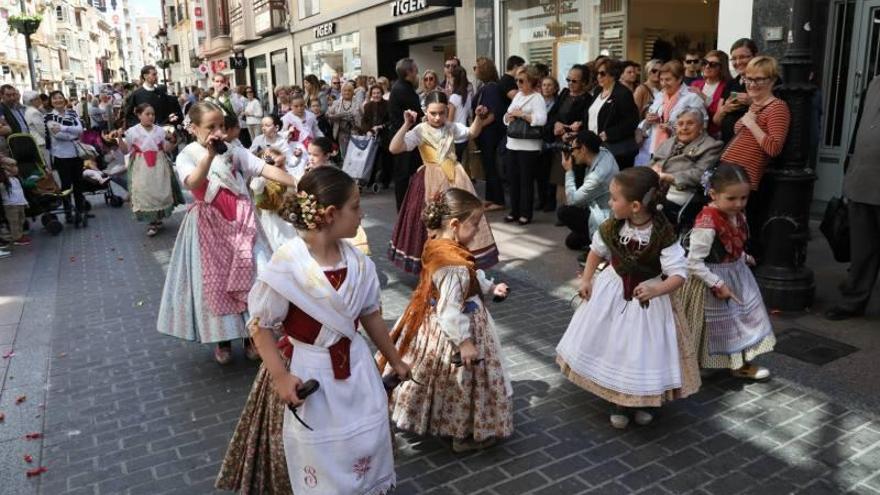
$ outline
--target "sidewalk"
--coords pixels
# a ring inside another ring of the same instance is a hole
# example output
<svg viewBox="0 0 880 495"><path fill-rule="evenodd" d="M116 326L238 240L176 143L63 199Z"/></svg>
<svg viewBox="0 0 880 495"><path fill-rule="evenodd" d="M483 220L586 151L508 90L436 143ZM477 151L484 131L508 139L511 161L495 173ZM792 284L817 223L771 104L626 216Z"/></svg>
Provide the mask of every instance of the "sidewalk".
<svg viewBox="0 0 880 495"><path fill-rule="evenodd" d="M653 426L618 432L607 426L606 406L562 378L554 362L554 349L571 316L573 254L560 247L564 232L542 213L528 229L500 224L501 214L491 216L505 262L491 274L512 284L511 300L491 306L511 368L515 392L515 436L490 451L456 456L443 441L399 434L398 493L544 493L548 494L605 493L880 493L880 419L870 413L877 395L868 375L880 358L872 331L877 318L830 326L807 314L777 319L777 329L798 325L862 348L821 368L776 353L761 361L777 371L777 378L766 384L745 384L723 377L707 381L698 396L668 405ZM128 211L97 206L88 230L67 229L56 239L36 231L34 246L0 262L0 343L5 355L11 342L16 354L0 363L5 371L0 406L7 420L0 424L0 487L16 494L213 493L213 481L256 370L236 344L234 365L221 368L212 361L210 348L157 334L155 317L180 213L157 238L147 239ZM394 220L392 194L364 195L365 222L383 289L383 304L389 323L403 310L416 279L391 267L383 256ZM36 478L26 478L25 452L49 470ZM35 430L45 433L43 440L27 441L22 436ZM821 293L831 291L836 281L820 280ZM13 404L20 394L28 394L23 405Z"/></svg>

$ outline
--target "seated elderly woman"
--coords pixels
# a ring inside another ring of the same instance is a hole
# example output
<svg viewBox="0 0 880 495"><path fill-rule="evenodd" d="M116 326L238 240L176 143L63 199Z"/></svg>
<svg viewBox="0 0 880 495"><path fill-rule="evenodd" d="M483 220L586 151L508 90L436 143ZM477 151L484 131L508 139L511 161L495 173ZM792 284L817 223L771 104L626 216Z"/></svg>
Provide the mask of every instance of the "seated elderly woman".
<svg viewBox="0 0 880 495"><path fill-rule="evenodd" d="M694 106L683 109L676 120L674 138L666 140L654 153L651 166L660 175L661 183L669 186L663 206L663 210L672 223L678 227L686 226L691 219L682 218L680 226L679 218L684 206L694 202L695 208L703 199L701 179L707 169L717 164L724 144L705 133L706 113L702 106ZM694 217L699 209L690 208Z"/></svg>

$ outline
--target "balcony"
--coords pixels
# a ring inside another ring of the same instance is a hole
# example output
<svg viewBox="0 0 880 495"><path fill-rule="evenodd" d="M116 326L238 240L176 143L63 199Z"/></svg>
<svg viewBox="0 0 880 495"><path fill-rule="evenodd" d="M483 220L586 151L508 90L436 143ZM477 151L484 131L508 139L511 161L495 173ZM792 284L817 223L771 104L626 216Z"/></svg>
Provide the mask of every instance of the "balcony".
<svg viewBox="0 0 880 495"><path fill-rule="evenodd" d="M287 2L283 0L254 0L254 27L256 36L264 36L279 31L287 29L287 22L288 17L287 6Z"/></svg>

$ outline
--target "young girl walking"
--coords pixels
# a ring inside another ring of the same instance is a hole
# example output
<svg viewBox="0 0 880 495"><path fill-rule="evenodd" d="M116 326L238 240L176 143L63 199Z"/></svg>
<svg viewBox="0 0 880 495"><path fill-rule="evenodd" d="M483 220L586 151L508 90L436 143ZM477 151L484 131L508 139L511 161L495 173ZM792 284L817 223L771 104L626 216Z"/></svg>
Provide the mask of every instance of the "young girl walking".
<svg viewBox="0 0 880 495"><path fill-rule="evenodd" d="M135 107L135 114L140 122L123 133L117 130L115 136L121 153L129 153L128 180L131 205L136 220L150 222L146 234L150 237L155 236L163 226L162 219L170 216L175 206L185 202L167 154L174 148L169 136L163 128L155 125L155 110L150 104L143 103Z"/></svg>
<svg viewBox="0 0 880 495"><path fill-rule="evenodd" d="M500 342L483 299L488 295L506 299L508 288L504 283L496 284L477 268L475 259L468 248L478 234L483 217L482 203L475 195L462 189L449 188L425 207L422 220L432 235L425 245L420 280L409 305L393 331L392 338L405 361L414 363L413 376L421 383L405 382L395 389L391 397L392 421L401 430L450 438L455 452L485 448L513 434L512 391L509 379L503 367ZM378 356L379 366L385 368L385 360Z"/></svg>
<svg viewBox="0 0 880 495"><path fill-rule="evenodd" d="M417 112L404 111L404 123L391 141L389 151L395 155L418 148L424 164L412 177L394 227L388 253L390 259L398 266L409 272L418 273L421 269L421 257L427 237L427 229L421 221L422 213L427 202L450 187L455 187L474 193L473 185L455 153L455 140L475 138L481 133L487 109L480 105L475 112L476 117L469 128L462 124L447 122L448 99L445 93L434 91L425 97L426 121L416 125ZM469 248L474 255L478 268L489 268L498 262L498 250L488 222L481 217L479 228Z"/></svg>
<svg viewBox="0 0 880 495"><path fill-rule="evenodd" d="M584 300L575 313L557 348L557 360L565 376L575 384L613 404L610 420L613 427L623 429L629 424L631 412L637 424L646 425L654 419L652 409L667 401L688 396L699 389L700 379L696 359L683 319L670 294L684 284L687 274L685 254L676 237L672 227L657 207L661 200L659 176L649 168L629 168L616 175L610 185L612 217L605 221L594 235L578 292ZM597 274L597 267L605 260L611 264Z"/></svg>
<svg viewBox="0 0 880 495"><path fill-rule="evenodd" d="M296 193L287 193L281 214L295 225L300 235L277 250L267 268L261 271L247 301L252 319L248 328L263 360L262 383L264 397L268 374L275 398L267 399L251 392L217 481L218 487L273 493L381 494L388 493L396 483L387 413L388 400L365 339L355 330L361 325L388 361L399 379L406 380L411 372L389 339L388 330L380 313L380 287L373 262L343 239L354 236L361 219L360 198L356 183L345 173L333 167L321 167L305 174ZM304 400L296 392L307 380L316 380L320 388ZM279 459L286 459L288 482L280 479ZM284 452L279 454L275 434L283 438ZM250 462L242 471L240 457ZM285 405L297 407L296 417Z"/></svg>
<svg viewBox="0 0 880 495"><path fill-rule="evenodd" d="M195 199L181 223L172 254L161 299L157 324L159 332L192 341L218 344L213 355L219 364L231 362L231 340L247 337L244 316L247 306L247 294L254 280L254 253L257 236L252 205L245 181L251 177L261 176L294 187L295 180L281 169L265 166L266 163L239 146L229 150L224 142L224 115L220 106L210 102L199 102L189 110L192 131L196 140L184 148L177 157L176 168L180 180L192 193ZM256 353L246 342L248 357L257 358Z"/></svg>
<svg viewBox="0 0 880 495"><path fill-rule="evenodd" d="M770 378L769 369L750 363L755 357L773 350L775 339L769 317L755 279L748 265L754 265L754 260L744 250L748 236L748 226L744 212L750 192L749 176L739 166L723 163L716 168L709 181L711 202L697 216L695 226L691 232L688 265L691 276L682 291L683 306L692 334L698 337L699 364L704 369L729 369L735 377L752 380L765 380Z"/></svg>

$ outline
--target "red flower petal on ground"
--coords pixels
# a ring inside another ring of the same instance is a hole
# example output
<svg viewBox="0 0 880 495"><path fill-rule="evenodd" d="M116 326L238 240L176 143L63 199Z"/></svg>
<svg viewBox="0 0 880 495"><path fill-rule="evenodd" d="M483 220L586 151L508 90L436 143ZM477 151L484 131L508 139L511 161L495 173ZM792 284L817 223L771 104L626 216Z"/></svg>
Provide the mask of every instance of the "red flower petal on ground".
<svg viewBox="0 0 880 495"><path fill-rule="evenodd" d="M4 422L5 420L5 415L4 413L0 413L0 422Z"/></svg>
<svg viewBox="0 0 880 495"><path fill-rule="evenodd" d="M42 438L42 434L38 432L32 432L34 433L29 433L25 435L25 438L29 440L33 440Z"/></svg>
<svg viewBox="0 0 880 495"><path fill-rule="evenodd" d="M3 359L6 359L10 358L15 355L15 352L11 349L1 357L3 357Z"/></svg>
<svg viewBox="0 0 880 495"><path fill-rule="evenodd" d="M32 463L33 461L33 456L29 454L26 454L24 457L24 461L27 463Z"/></svg>
<svg viewBox="0 0 880 495"><path fill-rule="evenodd" d="M24 402L26 400L26 396L24 395L17 397L15 402L16 404L20 404Z"/></svg>
<svg viewBox="0 0 880 495"><path fill-rule="evenodd" d="M36 476L38 476L43 473L47 472L47 468L43 466L39 466L41 467L31 469L27 471L26 472L28 478Z"/></svg>

